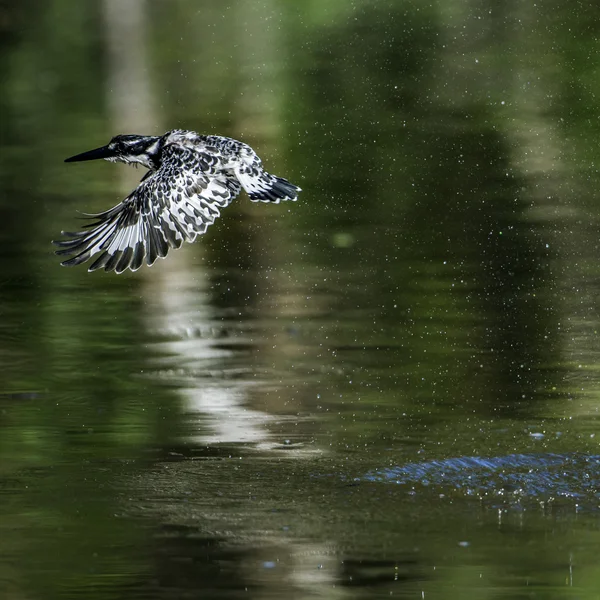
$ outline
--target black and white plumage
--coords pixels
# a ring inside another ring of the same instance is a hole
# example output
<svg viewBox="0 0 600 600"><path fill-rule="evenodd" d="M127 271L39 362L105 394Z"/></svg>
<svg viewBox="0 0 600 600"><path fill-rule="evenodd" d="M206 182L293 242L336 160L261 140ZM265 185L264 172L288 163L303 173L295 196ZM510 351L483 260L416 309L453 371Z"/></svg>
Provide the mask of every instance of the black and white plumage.
<svg viewBox="0 0 600 600"><path fill-rule="evenodd" d="M261 160L249 146L231 138L209 135L200 135L191 131L173 130L160 137L135 135L118 135L106 146L69 158L64 162L69 162L103 159L113 162L138 163L149 169L136 189L123 201L105 212L86 216L96 219L81 231L61 233L68 239L53 242L60 248L56 254L73 256L60 264L67 266L77 265L95 257L88 271L100 269L121 273L127 269L135 271L145 262L151 266L157 258L164 258L170 248L178 248L185 242L192 242L212 224L220 214L220 210L230 204L243 188L252 201L278 203L282 200L296 200L300 188L263 170Z"/></svg>

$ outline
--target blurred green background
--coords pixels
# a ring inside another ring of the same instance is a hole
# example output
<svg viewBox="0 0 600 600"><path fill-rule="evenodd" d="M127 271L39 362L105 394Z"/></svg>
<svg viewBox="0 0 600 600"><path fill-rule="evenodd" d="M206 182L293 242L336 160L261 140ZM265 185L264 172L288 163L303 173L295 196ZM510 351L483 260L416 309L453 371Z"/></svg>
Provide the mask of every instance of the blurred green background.
<svg viewBox="0 0 600 600"><path fill-rule="evenodd" d="M0 596L9 600L91 598L465 598L596 598L600 584L598 408L599 402L600 254L598 228L600 77L599 65L600 4L552 0L542 3L453 0L430 2L395 0L19 0L0 0ZM81 213L105 210L125 197L144 172L102 162L64 165L64 158L102 145L119 132L159 135L174 127L230 136L254 146L269 171L287 178L304 189L297 204L254 205L243 195L202 238L149 269L121 276L60 267L50 241L76 227ZM402 468L403 482L367 475ZM480 470L462 457L485 457L490 466ZM543 457L559 456L552 468Z"/></svg>

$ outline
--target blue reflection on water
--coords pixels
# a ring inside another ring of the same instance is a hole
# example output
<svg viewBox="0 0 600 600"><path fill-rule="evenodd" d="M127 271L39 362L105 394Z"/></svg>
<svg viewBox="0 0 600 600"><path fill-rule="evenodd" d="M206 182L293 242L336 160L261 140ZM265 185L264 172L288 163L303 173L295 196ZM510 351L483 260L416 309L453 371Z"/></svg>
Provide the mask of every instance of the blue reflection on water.
<svg viewBox="0 0 600 600"><path fill-rule="evenodd" d="M598 496L600 484L600 455L572 454L514 454L498 457L463 457L409 464L370 471L362 478L366 481L395 483L407 485L416 484L427 486L446 486L461 490L470 495L513 492L521 496L559 496L576 498Z"/></svg>

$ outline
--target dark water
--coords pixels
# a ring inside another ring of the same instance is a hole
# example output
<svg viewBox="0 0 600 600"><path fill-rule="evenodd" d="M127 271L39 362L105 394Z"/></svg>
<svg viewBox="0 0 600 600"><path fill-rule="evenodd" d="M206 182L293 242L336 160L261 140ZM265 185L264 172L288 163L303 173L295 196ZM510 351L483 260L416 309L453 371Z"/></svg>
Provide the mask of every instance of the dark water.
<svg viewBox="0 0 600 600"><path fill-rule="evenodd" d="M26 0L0 3L0 521L0 597L16 599L347 598L597 598L600 590L600 422L600 256L598 225L600 83L595 68L600 11L594 4L553 1L544 3L357 1L174 2ZM131 276L61 268L49 242L77 223L77 213L101 211L119 201L143 173L105 163L63 164L64 157L104 144L115 133L160 133L176 127L229 135L254 145L269 169L303 187L299 203L256 206L243 197L198 242Z"/></svg>

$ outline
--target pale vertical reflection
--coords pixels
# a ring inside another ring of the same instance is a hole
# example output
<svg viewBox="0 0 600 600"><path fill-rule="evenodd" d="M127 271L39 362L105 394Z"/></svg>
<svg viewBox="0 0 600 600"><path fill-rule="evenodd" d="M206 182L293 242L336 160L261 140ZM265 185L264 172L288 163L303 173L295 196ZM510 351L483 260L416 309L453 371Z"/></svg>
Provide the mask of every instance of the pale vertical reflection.
<svg viewBox="0 0 600 600"><path fill-rule="evenodd" d="M552 115L553 97L560 92L551 78L563 56L549 52L542 35L536 34L538 15L535 7L515 2L513 18L526 30L534 34L515 37L517 56L531 56L542 57L539 61L520 60L513 68L507 101L517 108L517 114L506 120L505 126L507 134L516 142L508 145L514 152L513 163L528 183L527 195L534 201L526 216L534 221L551 220L564 216L571 211L565 198L558 197L556 193L557 185L565 173L565 166L561 158L564 152L564 139L557 127L556 120Z"/></svg>
<svg viewBox="0 0 600 600"><path fill-rule="evenodd" d="M512 152L510 165L514 173L528 183L527 195L535 201L527 216L536 220L554 218L563 210L554 192L557 180L565 170L561 161L562 143L551 109L554 93L552 76L561 57L548 52L543 37L536 34L537 12L534 4L520 3L509 3L499 9L492 1L487 3L489 10L484 10L479 0L460 4L443 5L441 11L443 26L440 45L444 50L430 99L437 104L464 109L465 113L474 107L486 107L499 125L499 132L508 138L507 146ZM511 37L511 48L507 48L508 32L503 30L513 28L516 22L528 34ZM504 57L501 67L492 60L496 54ZM536 56L535 61L523 57Z"/></svg>
<svg viewBox="0 0 600 600"><path fill-rule="evenodd" d="M200 443L258 443L266 439L268 431L266 426L272 418L267 414L247 407L248 393L253 383L242 379L238 370L235 381L224 381L219 375L225 372L224 364L232 355L233 351L222 349L217 342L220 330L209 302L209 282L205 272L196 270L192 278L187 270L170 268L162 271L160 288L156 288L157 295L148 302L150 314L149 324L157 335L168 340L156 348L168 357L162 361L161 375L176 383L178 391L184 401L184 407L189 423L197 423L185 440Z"/></svg>
<svg viewBox="0 0 600 600"><path fill-rule="evenodd" d="M106 98L113 131L107 137L118 134L162 134L160 120L156 113L152 89L150 68L147 57L147 46L148 30L146 0L103 0L104 32L107 53L106 82ZM140 171L129 166L119 165L122 193L127 194L136 186L142 175Z"/></svg>
<svg viewBox="0 0 600 600"><path fill-rule="evenodd" d="M166 352L171 355L170 365L175 373L187 370L194 372L208 363L215 370L224 357L222 352L214 348L214 341L201 336L195 336L189 333L210 331L212 317L206 292L209 285L207 270L191 265L192 256L198 256L202 251L202 243L197 243L191 253L189 246L170 253L166 261L159 260L150 270L144 266L140 272L145 276L143 290L148 310L147 320L148 328L172 339L164 345ZM107 102L116 133L163 133L159 118L156 114L151 78L152 69L148 59L148 25L146 0L103 0L108 61L107 86ZM197 379L185 376L177 379L187 414L198 414L198 428L210 425L211 430L191 437L204 442L257 442L266 436L266 429L261 426L268 419L266 414L245 409L246 395L244 385L199 385ZM141 172L125 167L122 192L127 193L139 180Z"/></svg>
<svg viewBox="0 0 600 600"><path fill-rule="evenodd" d="M108 65L107 74L107 101L112 121L118 133L155 133L159 124L154 106L154 100L147 57L147 0L103 0Z"/></svg>

